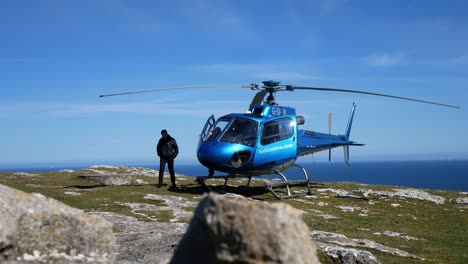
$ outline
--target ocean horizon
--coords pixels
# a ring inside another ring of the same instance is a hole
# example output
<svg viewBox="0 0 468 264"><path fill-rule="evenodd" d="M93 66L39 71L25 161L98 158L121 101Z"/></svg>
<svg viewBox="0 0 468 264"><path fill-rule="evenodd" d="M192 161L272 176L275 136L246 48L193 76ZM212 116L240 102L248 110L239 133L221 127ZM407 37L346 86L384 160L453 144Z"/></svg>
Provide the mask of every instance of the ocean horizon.
<svg viewBox="0 0 468 264"><path fill-rule="evenodd" d="M377 184L416 188L448 190L464 191L468 191L468 160L425 160L421 161L357 161L352 163L350 168L341 162L303 162L299 163L306 169L310 179L315 182L356 182L366 184ZM155 169L159 169L159 165L154 162L131 162L127 164L120 162L113 164L111 161L106 163L63 164L58 165L43 163L45 164L20 165L22 164L10 165L6 164L0 165L0 171L23 172L52 172L67 169L75 170L80 169L87 168L93 165L105 165L141 167ZM189 176L207 176L208 169L197 163L176 163L175 169L177 173ZM290 180L303 179L303 175L298 168L293 167L283 172ZM275 175L266 175L261 178L279 178ZM225 175L217 171L215 175Z"/></svg>

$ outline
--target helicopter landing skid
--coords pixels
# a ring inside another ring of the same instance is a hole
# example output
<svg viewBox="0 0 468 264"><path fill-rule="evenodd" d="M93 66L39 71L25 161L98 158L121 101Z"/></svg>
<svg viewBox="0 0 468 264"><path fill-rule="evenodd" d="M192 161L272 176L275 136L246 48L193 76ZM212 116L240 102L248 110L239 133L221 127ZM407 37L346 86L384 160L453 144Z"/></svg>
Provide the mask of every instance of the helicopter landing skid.
<svg viewBox="0 0 468 264"><path fill-rule="evenodd" d="M291 166L295 166L301 169L304 175L305 180L300 180L288 181L285 175L280 172L281 171L276 171L276 174L280 175L283 178L284 182L267 182L265 185L266 187L275 197L279 199L295 197L302 195L313 195L313 192L310 186L310 182L306 171L303 167L297 164L295 164ZM305 185L308 189L306 193L296 193L292 194L290 190L290 187L295 186L303 186ZM276 188L280 188L282 187L286 187L286 193L279 193L273 189Z"/></svg>

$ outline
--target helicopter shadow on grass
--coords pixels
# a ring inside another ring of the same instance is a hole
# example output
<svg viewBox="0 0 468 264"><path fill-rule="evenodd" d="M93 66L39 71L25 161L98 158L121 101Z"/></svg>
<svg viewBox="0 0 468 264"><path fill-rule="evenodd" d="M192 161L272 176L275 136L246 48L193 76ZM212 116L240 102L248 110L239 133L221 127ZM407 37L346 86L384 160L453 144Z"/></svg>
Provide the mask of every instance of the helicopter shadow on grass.
<svg viewBox="0 0 468 264"><path fill-rule="evenodd" d="M168 190L173 192L182 193L187 193L201 195L211 192L223 195L230 193L259 200L265 200L274 197L265 197L266 194L270 193L265 186L257 186L255 185L247 186L243 183L229 184L225 186L223 183L217 182L210 183L211 178L204 184L199 183L195 180L196 175L193 182L180 184L178 188L174 189L170 188Z"/></svg>
<svg viewBox="0 0 468 264"><path fill-rule="evenodd" d="M208 179L208 181L214 180L218 180L218 182L206 182L202 184L196 181L197 176L193 176L194 180L193 182L186 182L182 183L175 189L169 187L169 184L164 183L163 188L170 192L177 193L183 193L197 195L203 195L210 192L223 195L226 194L232 194L239 195L257 200L265 201L272 200L277 200L264 185L258 182L246 187L246 182L240 182L238 181L234 184L230 183L224 186L224 183L219 181L221 178ZM64 189L71 189L88 190L100 188L117 186L118 185L95 184L84 184L82 185L76 184L61 187ZM157 183L147 183L145 184L126 184L121 186L138 188L151 186L157 189ZM323 188L325 184L313 182L311 187L318 188ZM284 194L283 190L278 192ZM231 180L235 182L235 179Z"/></svg>
<svg viewBox="0 0 468 264"><path fill-rule="evenodd" d="M266 187L262 182L254 183L249 186L245 186L246 182L237 182L233 184L232 183L225 186L223 183L218 182L212 183L206 182L201 184L195 180L193 183L185 184L180 185L177 189L168 188L169 191L180 193L187 193L200 195L211 192L223 195L229 193L263 201L278 200ZM307 188L304 186L299 187L291 187L292 197L302 196L307 194ZM311 182L311 188L324 188L327 186L323 183ZM285 186L283 188L275 190L277 194L284 195L287 199L287 191Z"/></svg>

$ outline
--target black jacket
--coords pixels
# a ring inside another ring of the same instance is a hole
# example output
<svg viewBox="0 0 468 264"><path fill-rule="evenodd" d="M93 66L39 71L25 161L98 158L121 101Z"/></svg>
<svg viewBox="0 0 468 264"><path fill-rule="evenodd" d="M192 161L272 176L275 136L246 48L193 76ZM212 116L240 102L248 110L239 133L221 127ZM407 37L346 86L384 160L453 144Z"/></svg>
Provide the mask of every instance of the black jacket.
<svg viewBox="0 0 468 264"><path fill-rule="evenodd" d="M175 139L168 135L166 139L165 139L161 137L157 145L157 154L160 158L169 159L175 159L179 152L179 150Z"/></svg>

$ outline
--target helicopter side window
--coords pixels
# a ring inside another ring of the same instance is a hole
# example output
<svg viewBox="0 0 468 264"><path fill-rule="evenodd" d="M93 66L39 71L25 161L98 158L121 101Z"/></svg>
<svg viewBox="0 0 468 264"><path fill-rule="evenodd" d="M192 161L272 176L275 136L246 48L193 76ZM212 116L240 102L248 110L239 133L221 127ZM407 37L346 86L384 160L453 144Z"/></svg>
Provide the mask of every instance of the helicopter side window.
<svg viewBox="0 0 468 264"><path fill-rule="evenodd" d="M267 122L263 125L261 143L262 145L266 145L274 143L278 141L284 140L289 138L293 136L294 132L294 128L292 119L288 118L279 119Z"/></svg>
<svg viewBox="0 0 468 264"><path fill-rule="evenodd" d="M211 141L215 140L222 131L228 124L230 120L228 119L219 119L213 127L214 127L209 133L205 140L206 141Z"/></svg>
<svg viewBox="0 0 468 264"><path fill-rule="evenodd" d="M246 145L251 147L255 146L257 139L258 127L258 123L254 120L239 118L233 120L220 139L220 141L235 143Z"/></svg>

